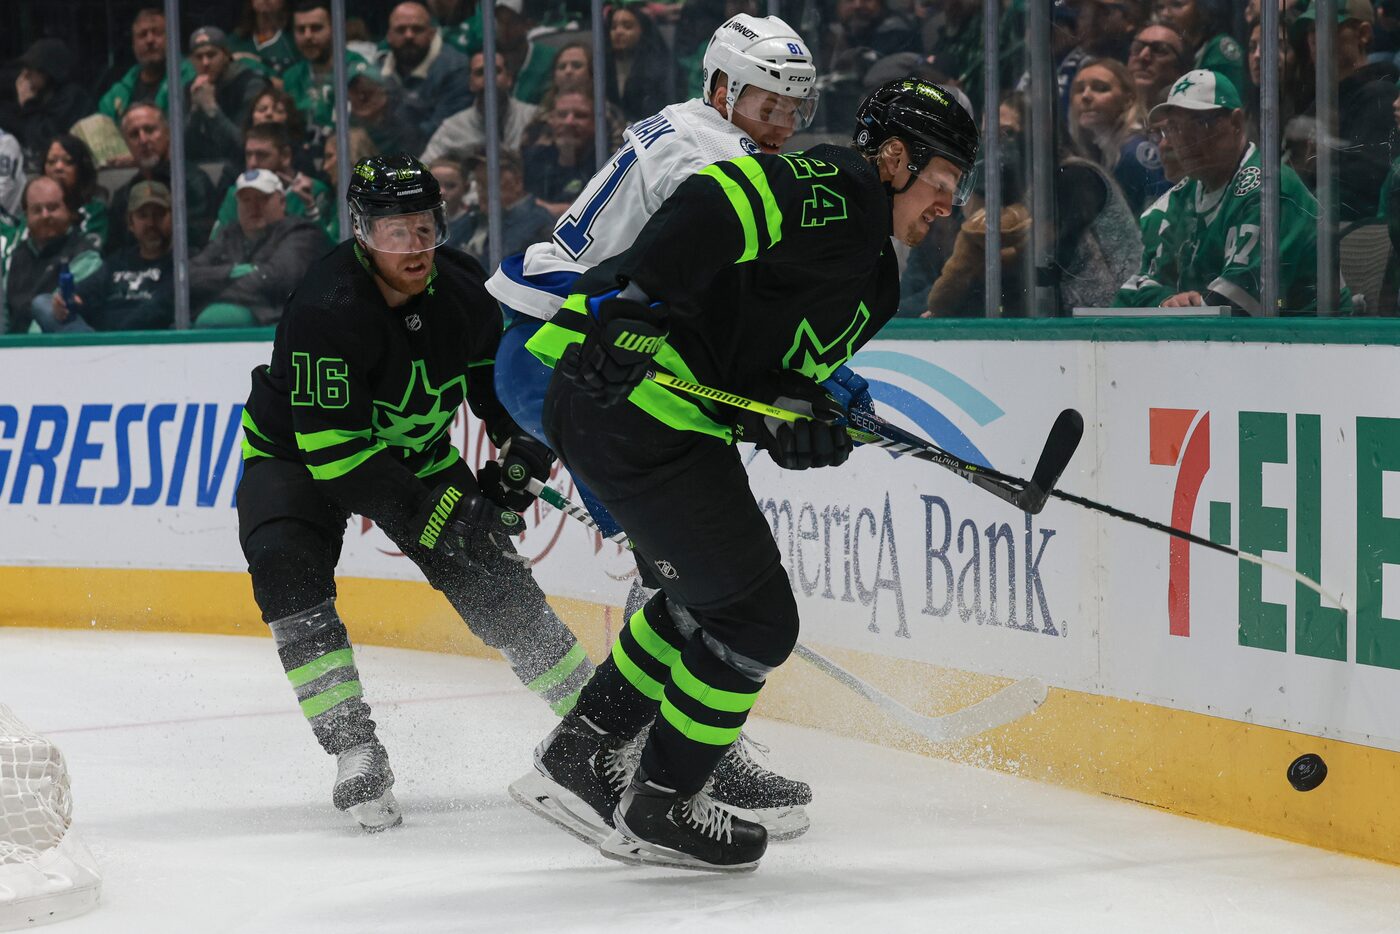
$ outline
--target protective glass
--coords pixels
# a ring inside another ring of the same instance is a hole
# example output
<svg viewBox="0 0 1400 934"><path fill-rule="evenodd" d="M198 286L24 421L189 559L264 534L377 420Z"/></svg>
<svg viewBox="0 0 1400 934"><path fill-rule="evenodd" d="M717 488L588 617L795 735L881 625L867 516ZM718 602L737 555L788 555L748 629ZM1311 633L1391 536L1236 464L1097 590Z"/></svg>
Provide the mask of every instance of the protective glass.
<svg viewBox="0 0 1400 934"><path fill-rule="evenodd" d="M808 98L788 97L769 90L750 85L744 88L734 106L734 113L756 122L781 127L796 132L802 131L810 125L815 114L819 94L814 89Z"/></svg>
<svg viewBox="0 0 1400 934"><path fill-rule="evenodd" d="M367 216L357 214L354 218L355 234L366 246L378 252L397 254L408 254L422 252L441 246L448 239L448 231L445 206L441 203L432 210L405 214L382 216Z"/></svg>

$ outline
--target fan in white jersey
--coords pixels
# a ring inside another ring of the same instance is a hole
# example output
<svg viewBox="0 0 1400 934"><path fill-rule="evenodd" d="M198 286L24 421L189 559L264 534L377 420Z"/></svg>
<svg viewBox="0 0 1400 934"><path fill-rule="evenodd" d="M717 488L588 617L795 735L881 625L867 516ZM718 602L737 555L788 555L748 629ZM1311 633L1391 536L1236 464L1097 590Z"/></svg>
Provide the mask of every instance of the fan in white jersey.
<svg viewBox="0 0 1400 934"><path fill-rule="evenodd" d="M624 131L624 145L596 175L556 225L552 239L506 259L486 284L513 320L502 337L495 360L497 395L522 427L547 444L540 421L543 401L552 371L524 348L525 342L556 312L581 273L630 247L649 218L686 178L715 162L767 152L776 155L793 133L808 126L816 106L815 69L806 44L782 19L739 14L726 21L713 35L704 58L704 81L710 97L668 106ZM799 835L810 825L804 807L811 800L811 787L763 768L747 753L747 739L741 735L715 770L712 797L761 821L776 840ZM606 536L617 533L619 526L586 488L576 482L575 489Z"/></svg>
<svg viewBox="0 0 1400 934"><path fill-rule="evenodd" d="M686 177L715 162L763 152L777 153L793 133L808 126L818 100L812 56L803 40L782 19L739 14L726 21L713 35L704 58L704 80L709 96L671 105L627 128L623 146L591 181L555 226L552 239L506 259L486 284L489 291L509 310L547 321L556 313L576 275L629 247L649 218Z"/></svg>

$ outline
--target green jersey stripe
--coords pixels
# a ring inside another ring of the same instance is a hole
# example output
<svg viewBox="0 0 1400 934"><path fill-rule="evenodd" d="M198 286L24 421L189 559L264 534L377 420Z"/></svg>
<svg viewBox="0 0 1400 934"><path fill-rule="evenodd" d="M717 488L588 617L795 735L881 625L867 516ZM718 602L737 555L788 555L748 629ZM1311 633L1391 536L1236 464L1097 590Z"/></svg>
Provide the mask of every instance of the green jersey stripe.
<svg viewBox="0 0 1400 934"><path fill-rule="evenodd" d="M315 480L332 480L346 475L378 453L387 449L385 443L381 441L350 456L322 465L307 465L307 469Z"/></svg>
<svg viewBox="0 0 1400 934"><path fill-rule="evenodd" d="M741 187L715 164L704 168L699 174L710 177L718 183L733 207L742 228L744 240L744 249L736 263L743 263L755 259L758 253L757 225L753 210L746 194Z"/></svg>
<svg viewBox="0 0 1400 934"><path fill-rule="evenodd" d="M351 441L359 439L370 439L372 430L368 429L356 431L349 431L337 429L327 429L310 433L295 432L295 438L298 448L305 453L311 453Z"/></svg>
<svg viewBox="0 0 1400 934"><path fill-rule="evenodd" d="M763 206L767 227L769 248L775 247L782 238L782 230L783 216L767 178L757 160L752 157L740 157L729 163L741 171L755 190Z"/></svg>

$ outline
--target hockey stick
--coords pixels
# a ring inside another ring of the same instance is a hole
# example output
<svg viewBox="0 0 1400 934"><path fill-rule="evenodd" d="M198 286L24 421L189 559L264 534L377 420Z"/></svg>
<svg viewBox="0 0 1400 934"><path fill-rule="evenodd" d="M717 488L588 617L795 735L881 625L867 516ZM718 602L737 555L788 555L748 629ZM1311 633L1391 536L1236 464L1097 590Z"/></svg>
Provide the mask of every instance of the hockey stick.
<svg viewBox="0 0 1400 934"><path fill-rule="evenodd" d="M1047 687L1041 680L1033 677L1016 682L977 703L945 715L931 716L918 714L827 658L799 642L794 649L795 653L832 678L887 712L905 728L933 742L948 742L969 737L1006 724L1034 712L1047 697ZM596 522L588 512L551 487L532 477L526 488L543 501L601 534ZM634 547L626 534L621 532L605 538L630 550Z"/></svg>
<svg viewBox="0 0 1400 934"><path fill-rule="evenodd" d="M1319 583L1292 568L1118 508L1056 489L1052 486L1062 472L1082 435L1082 419L1076 411L1066 408L1057 419L1030 482L959 459L940 448L873 415L857 412L848 413L853 425L848 431L852 438L897 453L903 453L944 466L1025 511L1035 514L1052 497L1178 538L1203 547L1288 575L1349 615L1350 610ZM805 417L801 414L679 379L663 373L648 373L648 378L669 387L776 418L791 421Z"/></svg>
<svg viewBox="0 0 1400 934"><path fill-rule="evenodd" d="M1060 413L1050 431L1031 480L1027 481L958 457L871 414L852 411L848 413L848 433L853 440L934 463L962 476L982 488L1028 513L1036 514L1044 507L1051 490L1076 449L1084 431L1082 417L1072 408ZM806 417L799 413L691 382L657 371L649 371L647 377L660 385L767 416L787 421L796 421Z"/></svg>

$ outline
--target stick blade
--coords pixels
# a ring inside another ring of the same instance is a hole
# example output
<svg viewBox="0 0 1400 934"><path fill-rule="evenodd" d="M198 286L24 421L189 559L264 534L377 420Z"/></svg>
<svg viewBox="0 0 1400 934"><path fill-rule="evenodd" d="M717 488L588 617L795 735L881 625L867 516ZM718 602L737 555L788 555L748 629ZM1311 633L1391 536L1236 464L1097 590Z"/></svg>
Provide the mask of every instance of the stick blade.
<svg viewBox="0 0 1400 934"><path fill-rule="evenodd" d="M1075 452L1083 434L1084 425L1082 415L1073 408L1061 411L1052 427L1029 484L1018 496L1015 504L1029 514L1038 514L1044 507L1055 485Z"/></svg>

